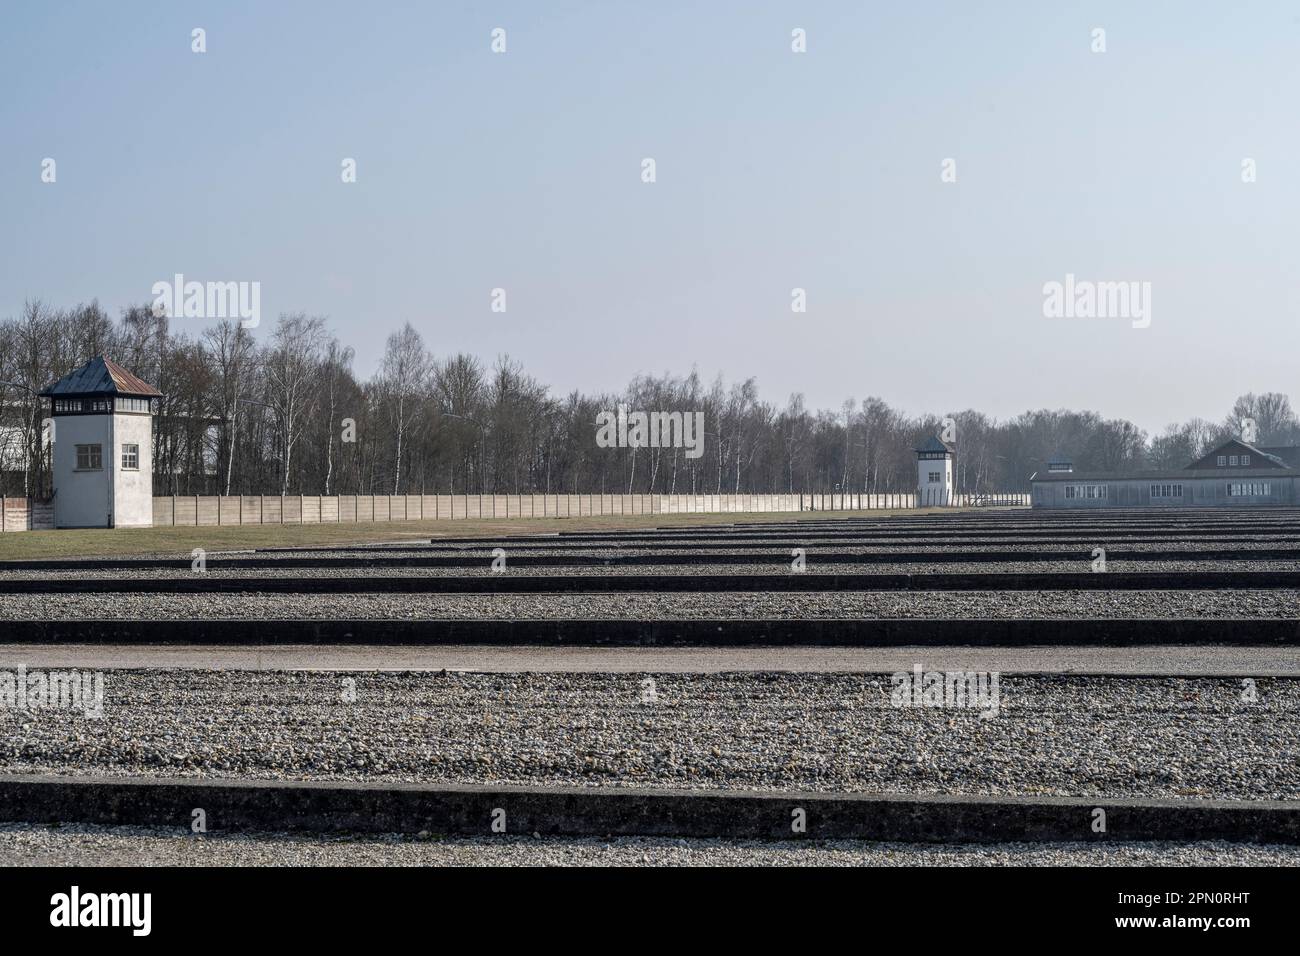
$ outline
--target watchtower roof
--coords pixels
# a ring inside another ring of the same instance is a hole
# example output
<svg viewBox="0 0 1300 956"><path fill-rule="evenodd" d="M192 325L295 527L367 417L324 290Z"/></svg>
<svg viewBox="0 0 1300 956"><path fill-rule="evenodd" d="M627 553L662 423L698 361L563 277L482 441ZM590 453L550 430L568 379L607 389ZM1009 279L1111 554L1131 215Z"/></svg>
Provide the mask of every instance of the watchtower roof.
<svg viewBox="0 0 1300 956"><path fill-rule="evenodd" d="M932 436L921 443L921 445L914 450L918 453L933 454L951 454L955 452L955 446L944 442L936 436Z"/></svg>
<svg viewBox="0 0 1300 956"><path fill-rule="evenodd" d="M162 396L161 392L118 364L102 356L96 356L84 365L70 372L40 392L41 397L116 395L153 398Z"/></svg>

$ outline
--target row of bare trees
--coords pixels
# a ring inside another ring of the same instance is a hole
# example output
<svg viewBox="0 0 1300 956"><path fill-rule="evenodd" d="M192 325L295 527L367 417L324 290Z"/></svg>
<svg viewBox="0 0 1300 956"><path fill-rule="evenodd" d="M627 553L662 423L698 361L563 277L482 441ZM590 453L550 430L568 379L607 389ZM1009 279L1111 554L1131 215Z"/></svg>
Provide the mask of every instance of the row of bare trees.
<svg viewBox="0 0 1300 956"><path fill-rule="evenodd" d="M48 495L50 480L49 446L41 437L48 408L32 394L96 354L110 356L164 392L156 410L153 456L156 494L633 493L898 492L915 486L914 448L953 418L957 439L957 483L959 492L1027 491L1028 477L1056 453L1071 456L1078 471L1178 468L1254 420L1260 446L1300 444L1300 426L1285 394L1244 395L1221 423L1193 419L1151 438L1131 423L1086 412L1038 410L999 422L975 410L910 417L877 397L845 401L838 410L810 410L796 393L782 407L762 400L754 378L728 384L720 376L707 383L696 373L637 376L621 394L553 394L507 355L488 365L468 354L438 357L409 322L389 336L378 372L364 380L353 369L354 351L334 337L323 318L284 314L261 340L234 321L219 322L191 335L143 306L127 308L116 322L94 302L64 310L31 301L19 316L0 323L0 382L0 431L0 489L6 494ZM683 448L599 448L595 441L596 414L623 404L633 410L704 413L703 456L689 458Z"/></svg>

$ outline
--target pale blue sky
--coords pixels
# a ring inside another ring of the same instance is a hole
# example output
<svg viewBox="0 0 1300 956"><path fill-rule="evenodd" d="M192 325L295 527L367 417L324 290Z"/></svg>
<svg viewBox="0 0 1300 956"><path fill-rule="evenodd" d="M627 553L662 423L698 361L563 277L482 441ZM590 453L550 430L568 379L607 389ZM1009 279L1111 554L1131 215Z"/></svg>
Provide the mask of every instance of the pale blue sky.
<svg viewBox="0 0 1300 956"><path fill-rule="evenodd" d="M1222 416L1240 391L1274 389L1300 395L1296 225L1300 211L1300 7L1291 2L1185 3L533 2L519 3L5 3L0 27L0 317L15 316L27 297L65 306L97 297L108 310L149 301L151 284L180 272L193 279L261 281L264 334L280 310L324 314L370 375L387 333L409 319L435 352L511 353L557 392L619 388L641 370L757 375L763 397L780 402L799 389L818 407L876 393L911 412L977 407L1004 418L1030 407L1088 407L1156 429L1172 419ZM1041 286L1065 277L1152 282L1152 327L1137 331L1125 320L1046 320ZM790 289L807 288L809 313L791 314ZM358 160L358 184L340 183L342 158ZM208 53L190 53L191 28L206 28ZM508 313L489 311L491 288L507 289ZM40 183L42 158L57 159L58 183ZM508 53L492 54L489 32L507 29ZM944 157L957 159L958 183L939 182ZM640 182L640 160L657 160L658 183ZM790 52L792 28L807 30L808 53ZM1257 160L1258 182L1241 183L1242 158ZM1107 53L1090 52L1092 28L1106 29Z"/></svg>

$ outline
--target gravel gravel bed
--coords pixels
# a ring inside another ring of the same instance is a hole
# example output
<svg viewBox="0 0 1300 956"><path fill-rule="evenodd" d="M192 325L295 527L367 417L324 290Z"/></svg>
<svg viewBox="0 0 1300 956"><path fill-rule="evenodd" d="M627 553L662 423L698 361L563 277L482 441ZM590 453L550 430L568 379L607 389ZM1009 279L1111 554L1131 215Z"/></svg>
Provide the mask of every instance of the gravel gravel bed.
<svg viewBox="0 0 1300 956"><path fill-rule="evenodd" d="M305 594L235 593L164 594L142 593L0 594L0 628L5 620L91 619L129 620L148 619L201 620L240 619L388 619L565 620L761 619L1000 618L1292 618L1300 614L1300 589L1129 591L730 592L571 594L428 594L394 593Z"/></svg>
<svg viewBox="0 0 1300 956"><path fill-rule="evenodd" d="M1070 561L1028 562L841 564L820 564L815 555L807 555L807 576L838 574L875 574L1092 573L1090 555ZM491 557L485 557L481 565L451 568L397 567L283 568L222 568L219 562L209 561L203 573L213 578L291 578L492 577L503 573L490 570ZM638 566L510 566L508 557L506 574L513 576L616 577L717 574L760 576L791 574L789 555L774 559L771 565L718 565L662 564ZM1155 573L1202 571L1300 571L1300 561L1194 561L1140 562L1108 560L1108 573L1140 572ZM163 580L192 577L196 571L180 569L105 569L17 572L0 570L0 580Z"/></svg>
<svg viewBox="0 0 1300 956"><path fill-rule="evenodd" d="M1229 549L1249 551L1267 547L1295 547L1297 543L1273 540L1270 536L1243 536L1225 535L1215 540L1188 538L1146 538L1129 534L1119 535L1097 532L1086 536L1072 534L1054 538L1031 539L998 537L966 538L916 537L865 539L858 537L829 537L813 533L774 540L769 538L719 538L691 542L653 538L620 543L547 538L505 538L495 541L489 538L475 544L446 544L435 542L427 546L413 546L375 551L348 551L349 554L397 554L483 552L502 544L541 551L563 552L576 550L604 553L683 550L712 552L770 550L776 551L796 545L815 548L887 552L900 550L953 551L986 550L1078 550L1088 546L1082 542L1111 537L1136 538L1123 545L1136 550L1181 550ZM330 554L330 548L298 552L257 552L263 554L284 557ZM1296 537L1295 532L1274 537Z"/></svg>
<svg viewBox="0 0 1300 956"><path fill-rule="evenodd" d="M1130 842L990 845L879 843L860 841L759 842L706 839L629 838L602 839L505 836L493 838L422 838L406 835L324 836L263 832L232 834L213 832L198 838L186 830L133 827L0 825L0 866L853 866L1300 866L1300 846L1215 843Z"/></svg>
<svg viewBox="0 0 1300 956"><path fill-rule="evenodd" d="M890 793L1271 799L1300 799L1300 678L1260 678L1255 701L1244 701L1242 680L1226 678L1129 678L1046 675L1001 677L997 709L892 707L889 675L731 673L711 675L242 672L124 670L105 672L103 716L91 717L75 710L0 710L0 773L576 785ZM946 669L937 655L917 661L927 670Z"/></svg>
<svg viewBox="0 0 1300 956"><path fill-rule="evenodd" d="M1049 538L1031 541L1004 538L951 540L919 539L893 539L866 541L857 538L831 539L816 536L796 537L780 540L677 542L652 545L646 542L609 543L531 542L512 540L487 541L481 546L434 546L423 551L382 553L489 554L493 547L502 546L525 553L588 553L598 555L638 554L769 552L777 555L788 554L790 548L884 554L902 552L936 553L982 551L1057 551L1074 554L1100 545L1134 551L1178 551L1228 550L1248 552L1270 548L1300 548L1294 534L1280 541L1264 537L1245 539L1234 536L1211 540L1156 539L1119 535L1096 534L1088 537Z"/></svg>
<svg viewBox="0 0 1300 956"><path fill-rule="evenodd" d="M811 557L820 551L857 554L1001 552L1032 551L1058 551L1068 560L1089 556L1093 547L1104 546L1113 550L1143 552L1224 550L1240 551L1244 560L1248 560L1252 551L1281 547L1300 549L1300 542L1275 542L1262 538L1205 541L1155 540L1115 541L1102 534L1080 543L1063 543L1049 539L1031 542L999 539L976 542L965 541L951 542L928 539L864 543L856 540L830 540L814 536L777 544L769 542L748 543L717 541L668 547L623 546L539 539L532 541L486 539L482 546L391 547L362 550L321 549L286 552L208 551L209 564L220 562L221 557L253 557L270 561L283 561L288 567L296 558L345 558L353 560L386 557L465 556L489 561L493 547L506 546L510 555L585 554L597 559L636 555L656 555L669 564L675 555L690 554L722 555L740 553L769 555L776 561L789 558L792 547L804 547ZM84 559L91 565L100 562L127 562L163 559L189 565L191 554L177 554L106 556ZM6 562L0 558L0 572Z"/></svg>

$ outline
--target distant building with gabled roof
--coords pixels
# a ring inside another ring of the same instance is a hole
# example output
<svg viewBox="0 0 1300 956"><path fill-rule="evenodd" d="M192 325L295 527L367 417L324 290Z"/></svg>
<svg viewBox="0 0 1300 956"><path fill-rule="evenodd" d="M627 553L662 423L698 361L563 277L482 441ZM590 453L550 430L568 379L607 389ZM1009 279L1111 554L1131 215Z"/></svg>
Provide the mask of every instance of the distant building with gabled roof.
<svg viewBox="0 0 1300 956"><path fill-rule="evenodd" d="M1247 467L1268 469L1275 468L1289 468L1290 464L1286 459L1295 457L1300 450L1292 447L1265 449L1259 448L1238 439L1231 439L1187 466L1187 470L1215 470L1226 467L1236 468Z"/></svg>
<svg viewBox="0 0 1300 956"><path fill-rule="evenodd" d="M1296 505L1300 500L1300 447L1260 447L1232 438L1179 470L1120 473L1114 472L1079 472L1060 470L1049 462L1048 470L1031 475L1031 503L1035 508L1101 508L1254 507L1272 505Z"/></svg>

